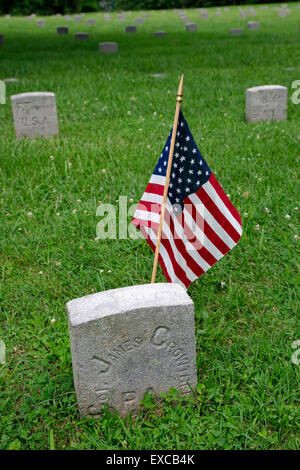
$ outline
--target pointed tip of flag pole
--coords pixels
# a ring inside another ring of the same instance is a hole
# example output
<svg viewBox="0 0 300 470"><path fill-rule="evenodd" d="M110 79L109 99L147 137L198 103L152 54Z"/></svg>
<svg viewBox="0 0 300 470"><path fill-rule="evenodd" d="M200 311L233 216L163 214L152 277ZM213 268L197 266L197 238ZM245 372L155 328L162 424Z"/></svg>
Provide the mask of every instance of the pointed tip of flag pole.
<svg viewBox="0 0 300 470"><path fill-rule="evenodd" d="M182 102L183 96L183 88L184 80L184 76L182 73L181 77L177 93L177 96L176 101L178 102Z"/></svg>

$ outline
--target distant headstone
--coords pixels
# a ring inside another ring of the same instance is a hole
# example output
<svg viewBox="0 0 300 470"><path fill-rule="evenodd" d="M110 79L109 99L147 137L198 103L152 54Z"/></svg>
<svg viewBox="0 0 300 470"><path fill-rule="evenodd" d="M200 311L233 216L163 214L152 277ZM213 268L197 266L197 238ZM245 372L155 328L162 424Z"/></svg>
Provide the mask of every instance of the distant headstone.
<svg viewBox="0 0 300 470"><path fill-rule="evenodd" d="M98 48L99 46L99 51L103 53L116 53L118 50L118 44L115 42L101 42L103 43L99 43Z"/></svg>
<svg viewBox="0 0 300 470"><path fill-rule="evenodd" d="M46 25L46 24L45 20L37 20L37 26L41 27L45 27Z"/></svg>
<svg viewBox="0 0 300 470"><path fill-rule="evenodd" d="M136 24L141 24L141 26L144 22L145 21L141 18L136 18L135 21Z"/></svg>
<svg viewBox="0 0 300 470"><path fill-rule="evenodd" d="M247 23L247 25L248 29L252 29L255 30L259 29L259 22L253 21L251 21Z"/></svg>
<svg viewBox="0 0 300 470"><path fill-rule="evenodd" d="M208 13L206 12L202 12L201 14L201 18L206 19L208 19Z"/></svg>
<svg viewBox="0 0 300 470"><path fill-rule="evenodd" d="M137 31L137 27L135 26L126 26L125 31L127 33L136 33Z"/></svg>
<svg viewBox="0 0 300 470"><path fill-rule="evenodd" d="M95 20L93 19L87 19L86 23L88 24L86 25L93 26L95 25Z"/></svg>
<svg viewBox="0 0 300 470"><path fill-rule="evenodd" d="M251 8L250 13L252 16L256 16L257 14L258 13L254 10L252 9Z"/></svg>
<svg viewBox="0 0 300 470"><path fill-rule="evenodd" d="M110 411L116 411L122 416L139 409L139 404L146 392L151 393L158 398L162 392L167 393L171 387L177 389L181 395L189 395L196 385L197 378L194 321L194 305L184 288L177 283L161 284L153 284L134 286L105 291L69 301L67 305L74 381L79 410L82 415L96 417L101 416L103 407L107 405Z"/></svg>
<svg viewBox="0 0 300 470"><path fill-rule="evenodd" d="M197 31L198 27L199 26L195 23L189 23L187 24L186 25L186 31Z"/></svg>
<svg viewBox="0 0 300 470"><path fill-rule="evenodd" d="M247 18L248 14L246 11L240 11L240 17L243 18Z"/></svg>
<svg viewBox="0 0 300 470"><path fill-rule="evenodd" d="M273 120L282 121L287 119L287 96L288 95L287 88L279 85L266 85L264 86L259 86L247 89L246 92L246 118L247 122L269 121Z"/></svg>
<svg viewBox="0 0 300 470"><path fill-rule="evenodd" d="M239 35L243 34L243 30L241 29L233 29L229 31L229 34L234 35Z"/></svg>
<svg viewBox="0 0 300 470"><path fill-rule="evenodd" d="M6 83L17 83L20 81L16 78L6 78L2 80Z"/></svg>
<svg viewBox="0 0 300 470"><path fill-rule="evenodd" d="M4 35L2 34L0 34L0 45L3 45L4 43Z"/></svg>
<svg viewBox="0 0 300 470"><path fill-rule="evenodd" d="M89 38L89 34L84 32L74 33L74 38L77 40L87 40Z"/></svg>
<svg viewBox="0 0 300 470"><path fill-rule="evenodd" d="M11 96L11 100L14 120L15 132L17 138L28 137L32 138L37 136L44 137L58 136L58 126L56 105L55 94L47 92L31 92L29 93L24 93Z"/></svg>
<svg viewBox="0 0 300 470"><path fill-rule="evenodd" d="M78 15L75 15L74 18L75 22L81 22L82 20L82 16Z"/></svg>
<svg viewBox="0 0 300 470"><path fill-rule="evenodd" d="M65 35L69 33L69 30L67 26L58 26L57 29L57 34L60 35Z"/></svg>
<svg viewBox="0 0 300 470"><path fill-rule="evenodd" d="M69 15L65 15L64 18L65 20L69 21L73 18Z"/></svg>
<svg viewBox="0 0 300 470"><path fill-rule="evenodd" d="M165 31L156 31L152 34L155 36L166 36L167 34L167 32Z"/></svg>

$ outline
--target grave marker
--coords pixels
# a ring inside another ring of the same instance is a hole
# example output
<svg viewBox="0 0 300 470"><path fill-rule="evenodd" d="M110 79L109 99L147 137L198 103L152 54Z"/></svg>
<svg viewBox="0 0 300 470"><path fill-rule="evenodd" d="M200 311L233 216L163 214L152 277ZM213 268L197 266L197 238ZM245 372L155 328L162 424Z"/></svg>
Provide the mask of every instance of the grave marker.
<svg viewBox="0 0 300 470"><path fill-rule="evenodd" d="M281 121L286 120L287 116L287 88L279 85L266 85L264 86L259 86L247 89L246 92L246 118L247 122L256 122L276 120Z"/></svg>
<svg viewBox="0 0 300 470"><path fill-rule="evenodd" d="M116 53L118 50L118 44L115 42L101 42L103 43L99 43L98 48L99 46L99 51L103 53Z"/></svg>
<svg viewBox="0 0 300 470"><path fill-rule="evenodd" d="M115 408L122 417L131 411L136 412L145 393L151 393L157 397L163 392L168 392L171 387L176 388L183 395L190 394L195 387L197 379L194 322L194 304L183 287L175 283L160 283L128 287L101 292L67 302L74 380L79 410L82 415L100 417L103 406L107 405L111 411Z"/></svg>
<svg viewBox="0 0 300 470"><path fill-rule="evenodd" d="M126 26L125 28L125 32L128 33L136 33L137 31L137 27L135 26Z"/></svg>
<svg viewBox="0 0 300 470"><path fill-rule="evenodd" d="M57 34L60 35L65 35L69 33L69 30L67 26L58 26L57 29Z"/></svg>
<svg viewBox="0 0 300 470"><path fill-rule="evenodd" d="M259 22L253 21L251 21L247 23L247 25L248 29L257 30L259 29Z"/></svg>
<svg viewBox="0 0 300 470"><path fill-rule="evenodd" d="M166 36L167 34L167 32L165 31L156 31L152 34L155 36Z"/></svg>
<svg viewBox="0 0 300 470"><path fill-rule="evenodd" d="M17 138L28 137L32 138L38 136L45 137L49 137L58 135L58 127L55 94L47 92L32 92L28 93L24 93L11 96L11 100L14 120L15 132Z"/></svg>
<svg viewBox="0 0 300 470"><path fill-rule="evenodd" d="M89 34L84 32L74 33L74 38L77 40L87 40L89 38Z"/></svg>
<svg viewBox="0 0 300 470"><path fill-rule="evenodd" d="M197 31L198 29L198 25L195 23L189 23L187 24L186 25L186 31Z"/></svg>

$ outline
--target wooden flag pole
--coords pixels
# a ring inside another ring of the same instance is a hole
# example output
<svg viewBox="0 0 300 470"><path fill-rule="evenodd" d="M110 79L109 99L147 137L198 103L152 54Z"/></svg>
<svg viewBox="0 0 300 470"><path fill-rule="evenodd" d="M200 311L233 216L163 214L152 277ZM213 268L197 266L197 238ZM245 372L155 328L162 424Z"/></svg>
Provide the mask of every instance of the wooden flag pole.
<svg viewBox="0 0 300 470"><path fill-rule="evenodd" d="M166 201L168 190L171 170L176 137L177 128L180 109L181 104L183 97L183 89L184 75L182 75L180 81L179 87L177 93L176 104L176 108L173 127L170 149L169 153L168 162L162 203L158 233L158 235L155 252L151 282L151 283L155 283L159 252L162 232L162 227L164 218Z"/></svg>

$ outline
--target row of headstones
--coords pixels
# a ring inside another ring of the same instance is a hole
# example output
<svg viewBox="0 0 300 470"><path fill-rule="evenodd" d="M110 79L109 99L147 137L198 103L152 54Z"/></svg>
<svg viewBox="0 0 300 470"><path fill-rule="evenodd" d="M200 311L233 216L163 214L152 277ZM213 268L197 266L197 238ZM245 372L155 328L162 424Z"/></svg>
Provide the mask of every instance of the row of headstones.
<svg viewBox="0 0 300 470"><path fill-rule="evenodd" d="M13 112L15 132L17 138L42 136L43 137L58 136L58 125L55 93L46 92L31 92L29 93L23 93L11 96L11 100ZM286 120L287 116L287 88L279 85L268 85L250 88L246 90L246 122L257 122L274 120L279 121Z"/></svg>

